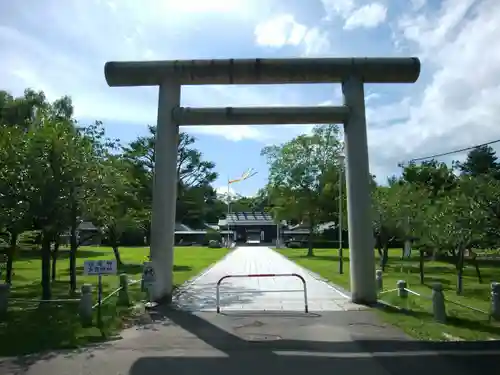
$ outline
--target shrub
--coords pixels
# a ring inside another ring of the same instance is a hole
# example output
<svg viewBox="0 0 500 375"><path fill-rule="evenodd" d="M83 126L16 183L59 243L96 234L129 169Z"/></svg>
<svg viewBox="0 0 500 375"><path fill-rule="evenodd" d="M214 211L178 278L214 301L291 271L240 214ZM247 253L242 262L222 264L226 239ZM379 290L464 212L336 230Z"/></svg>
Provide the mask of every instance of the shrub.
<svg viewBox="0 0 500 375"><path fill-rule="evenodd" d="M221 248L222 246L220 241L216 240L210 240L208 246L210 248Z"/></svg>

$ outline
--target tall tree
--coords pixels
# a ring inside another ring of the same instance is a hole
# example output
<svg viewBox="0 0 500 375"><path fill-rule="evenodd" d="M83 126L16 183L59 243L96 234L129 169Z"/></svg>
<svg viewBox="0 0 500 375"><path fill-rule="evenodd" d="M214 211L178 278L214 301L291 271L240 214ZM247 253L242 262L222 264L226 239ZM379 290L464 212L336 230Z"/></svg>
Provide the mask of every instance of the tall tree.
<svg viewBox="0 0 500 375"><path fill-rule="evenodd" d="M266 157L269 167L269 180L268 184L270 199L275 206L273 210L277 219L295 219L308 224L310 231L308 251L308 256L313 256L313 244L314 230L317 224L338 210L333 210L324 204L334 202L336 194L332 194L337 185L340 162L339 157L342 149L342 145L339 139L339 131L337 126L333 125L314 127L311 135L301 135L279 146L270 146L263 149L261 154Z"/></svg>
<svg viewBox="0 0 500 375"><path fill-rule="evenodd" d="M30 226L29 203L27 195L30 188L27 177L26 164L28 141L23 130L18 127L14 127L0 126L0 173L0 230L5 230L9 243L7 254L7 262L6 267L5 282L10 284L12 275L13 261L17 245L19 235Z"/></svg>
<svg viewBox="0 0 500 375"><path fill-rule="evenodd" d="M53 121L47 117L41 116L37 127L29 131L26 135L29 139L29 145L26 165L30 187L28 195L28 199L36 228L41 230L41 239L42 279L43 299L51 299L50 273L51 255L51 244L59 233L64 229L68 222L68 216L67 203L70 199L71 174L66 172L71 168L72 159L70 155L71 148L68 144L74 134L74 127L72 123L65 121Z"/></svg>
<svg viewBox="0 0 500 375"><path fill-rule="evenodd" d="M462 163L456 163L458 168L461 172L463 174L471 176L477 176L490 174L496 178L500 178L500 165L497 160L496 152L488 145L484 145L473 149L468 154L466 160Z"/></svg>
<svg viewBox="0 0 500 375"><path fill-rule="evenodd" d="M441 163L435 160L421 162L421 164L411 163L403 168L402 177L402 183L409 183L428 190L434 198L453 189L456 185L457 180L451 167L450 169L445 163Z"/></svg>
<svg viewBox="0 0 500 375"><path fill-rule="evenodd" d="M119 250L120 241L121 237L126 229L137 225L137 221L141 219L134 207L134 203L137 199L136 193L131 187L131 181L127 164L120 155L109 155L100 163L100 171L97 176L99 185L90 210L94 220L104 231L106 238L113 250L117 262L120 266L122 262Z"/></svg>
<svg viewBox="0 0 500 375"><path fill-rule="evenodd" d="M178 185L177 218L192 221L193 207L205 204L207 200L207 194L210 196L209 185L217 178L217 174L213 170L215 166L213 162L203 160L203 154L193 146L196 139L186 133L181 132L179 136L178 145L177 173ZM135 186L142 205L150 211L152 202L152 193L155 151L155 141L156 127L148 126L149 134L138 138L123 149L123 155L130 164ZM194 215L198 217L201 213L197 211ZM149 218L148 223L145 227L149 227Z"/></svg>

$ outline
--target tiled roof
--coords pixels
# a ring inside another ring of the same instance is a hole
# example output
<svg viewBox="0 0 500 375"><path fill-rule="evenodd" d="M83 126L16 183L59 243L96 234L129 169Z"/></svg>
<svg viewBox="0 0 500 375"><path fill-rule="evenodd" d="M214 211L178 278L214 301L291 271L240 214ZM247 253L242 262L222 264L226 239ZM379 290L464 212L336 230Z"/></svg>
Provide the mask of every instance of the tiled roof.
<svg viewBox="0 0 500 375"><path fill-rule="evenodd" d="M265 212L234 212L229 214L227 218L230 226L231 225L270 225L274 224L273 218L269 213Z"/></svg>

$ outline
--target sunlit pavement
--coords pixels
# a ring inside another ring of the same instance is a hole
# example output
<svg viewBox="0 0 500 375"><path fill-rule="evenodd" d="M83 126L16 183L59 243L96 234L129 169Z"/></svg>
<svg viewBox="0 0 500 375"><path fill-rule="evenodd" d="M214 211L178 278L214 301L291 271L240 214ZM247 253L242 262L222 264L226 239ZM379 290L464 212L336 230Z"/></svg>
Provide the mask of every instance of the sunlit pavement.
<svg viewBox="0 0 500 375"><path fill-rule="evenodd" d="M186 311L216 311L216 284L222 277L230 275L269 274L298 274L304 278L307 290L307 298L310 311L339 311L361 308L350 303L348 294L321 280L315 275L268 247L261 247L249 246L236 248L223 259L199 276L181 287L175 299L175 305ZM300 278L292 276L277 276L275 277L248 277L228 278L223 280L220 287L220 306L222 311L255 310L272 311L304 311L305 300L303 291L304 285ZM332 261L332 273L335 266Z"/></svg>

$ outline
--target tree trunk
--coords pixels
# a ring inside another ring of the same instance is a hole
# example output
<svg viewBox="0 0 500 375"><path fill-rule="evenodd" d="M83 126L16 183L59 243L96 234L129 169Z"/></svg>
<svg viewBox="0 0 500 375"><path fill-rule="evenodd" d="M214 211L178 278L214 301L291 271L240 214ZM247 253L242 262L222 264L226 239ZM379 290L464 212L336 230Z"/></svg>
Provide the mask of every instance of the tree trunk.
<svg viewBox="0 0 500 375"><path fill-rule="evenodd" d="M419 253L419 265L420 283L423 284L424 284L424 277L425 279L424 270L425 252L424 250L420 250Z"/></svg>
<svg viewBox="0 0 500 375"><path fill-rule="evenodd" d="M461 295L463 290L463 278L464 258L464 249L460 248L458 251L457 261L456 265L457 273L457 286L456 291L457 295Z"/></svg>
<svg viewBox="0 0 500 375"><path fill-rule="evenodd" d="M386 232L386 230L382 225L378 236L378 250L380 258L380 260L379 264L382 271L385 271L386 266L388 262L388 255L389 237Z"/></svg>
<svg viewBox="0 0 500 375"><path fill-rule="evenodd" d="M42 286L42 299L47 300L51 299L52 294L51 291L51 267L50 269L51 261L51 248L50 250L51 237L49 232L44 230L42 234L42 239L41 256L42 266L41 273L42 278L41 282Z"/></svg>
<svg viewBox="0 0 500 375"><path fill-rule="evenodd" d="M112 249L118 266L121 266L122 264L121 258L119 250L119 246L117 233L115 228L110 228L109 233L109 238Z"/></svg>
<svg viewBox="0 0 500 375"><path fill-rule="evenodd" d="M7 254L7 259L6 268L5 281L7 284L11 284L12 282L13 264L13 260L14 258L17 245L18 235L16 232L11 232L10 235L10 243L9 248Z"/></svg>
<svg viewBox="0 0 500 375"><path fill-rule="evenodd" d="M60 239L59 235L56 235L54 243L54 248L51 253L52 257L52 263L51 268L52 266L51 279L53 283L56 279L57 274L57 270L56 265L57 267L57 261L58 253L60 245Z"/></svg>
<svg viewBox="0 0 500 375"><path fill-rule="evenodd" d="M122 263L121 259L118 245L113 245L112 247L115 258L118 266L122 265Z"/></svg>
<svg viewBox="0 0 500 375"><path fill-rule="evenodd" d="M383 247L382 252L383 250L383 254L381 260L381 265L382 271L385 271L386 266L388 262L389 257L388 256L388 242L386 241L384 241Z"/></svg>
<svg viewBox="0 0 500 375"><path fill-rule="evenodd" d="M76 264L76 258L78 246L77 235L77 222L76 215L73 215L70 231L70 248L69 261L70 283L70 293L75 293L77 288Z"/></svg>
<svg viewBox="0 0 500 375"><path fill-rule="evenodd" d="M145 235L146 241L145 246L150 246L150 242L151 228L150 221L147 221L144 226L145 228L144 233L145 231Z"/></svg>
<svg viewBox="0 0 500 375"><path fill-rule="evenodd" d="M479 265L476 259L474 259L473 262L476 272L476 273L478 280L479 284L481 284L483 283L481 274L480 270Z"/></svg>
<svg viewBox="0 0 500 375"><path fill-rule="evenodd" d="M308 257L312 257L314 256L313 245L313 239L314 241L313 234L313 229L314 227L312 223L311 223L309 228L310 232L308 238L308 250L307 255Z"/></svg>
<svg viewBox="0 0 500 375"><path fill-rule="evenodd" d="M381 234L379 233L377 233L376 237L377 249L379 256L382 260L383 255L382 246Z"/></svg>

